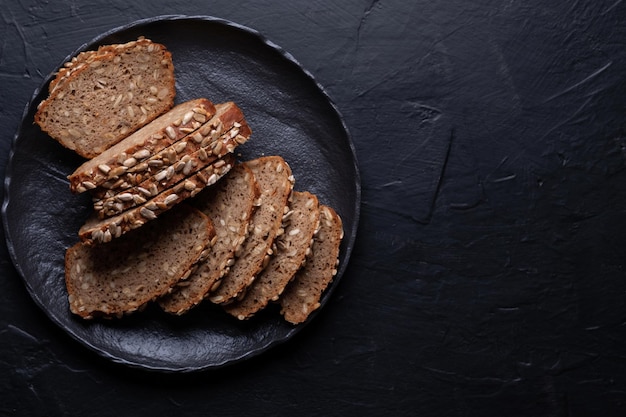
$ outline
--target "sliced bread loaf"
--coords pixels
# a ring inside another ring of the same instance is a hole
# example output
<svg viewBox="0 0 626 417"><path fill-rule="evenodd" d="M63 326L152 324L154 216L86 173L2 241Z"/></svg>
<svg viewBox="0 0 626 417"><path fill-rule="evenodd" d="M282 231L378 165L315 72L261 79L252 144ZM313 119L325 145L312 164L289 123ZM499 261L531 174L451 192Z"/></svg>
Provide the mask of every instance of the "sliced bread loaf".
<svg viewBox="0 0 626 417"><path fill-rule="evenodd" d="M320 209L320 225L319 230L314 239L312 251L305 264L296 274L293 281L289 283L279 299L281 306L281 313L288 322L295 324L304 322L310 314L320 306L319 301L323 292L337 273L338 257L340 244L343 237L343 231L341 219L332 208L322 205Z"/></svg>
<svg viewBox="0 0 626 417"><path fill-rule="evenodd" d="M188 279L180 282L174 287L172 292L159 300L159 304L164 311L179 315L184 313L202 301L211 290L216 290L221 283L222 277L228 272L236 251L243 243L247 235L250 220L260 193L258 186L253 173L245 164L237 164L218 184L200 193L190 202L211 219L216 231L216 242L209 249L207 256L190 275Z"/></svg>
<svg viewBox="0 0 626 417"><path fill-rule="evenodd" d="M310 193L294 191L290 199L289 212L283 216L283 223L284 233L276 238L274 253L268 264L247 289L242 299L229 304L224 307L227 312L240 320L249 318L262 309L266 307L269 302L278 300L285 287L304 263L306 254L310 252L313 236L319 226L319 205L317 197Z"/></svg>
<svg viewBox="0 0 626 417"><path fill-rule="evenodd" d="M220 287L209 295L209 299L216 304L224 304L234 301L254 280L256 276L266 264L272 251L272 245L276 236L282 233L281 223L283 215L288 211L287 201L293 187L293 177L289 166L281 156L268 156L244 162L252 171L261 191L260 202L251 219L249 233L243 244L242 248L230 270L223 278Z"/></svg>
<svg viewBox="0 0 626 417"><path fill-rule="evenodd" d="M75 193L80 193L88 190L92 190L108 181L116 182L120 175L171 145L175 142L200 128L204 122L212 117L216 113L216 108L211 101L203 98L188 101L180 104L131 135L95 157L85 162L80 166L68 177L70 182L70 190Z"/></svg>
<svg viewBox="0 0 626 417"><path fill-rule="evenodd" d="M227 154L223 159L224 163L216 163L196 173L138 206L132 208L112 217L101 219L94 213L79 230L79 238L86 243L106 243L134 229L141 227L146 223L157 218L163 213L190 197L194 196L203 189L214 184L230 170L236 161L233 154Z"/></svg>
<svg viewBox="0 0 626 417"><path fill-rule="evenodd" d="M41 102L35 115L35 121L46 133L66 147L86 158L93 158L171 108L174 103L175 91L174 68L171 55L163 45L154 43L147 39L140 39L126 44L112 46L97 53L87 54L75 65L65 71L61 70L47 99Z"/></svg>
<svg viewBox="0 0 626 417"><path fill-rule="evenodd" d="M159 218L159 222L154 222L109 243L98 245L89 245L78 243L67 250L65 258L65 276L70 309L73 313L85 318L92 318L98 316L119 316L139 310L148 303L169 291L172 286L187 276L192 267L197 261L215 233L210 220L198 210L189 206L182 205Z"/></svg>
<svg viewBox="0 0 626 417"><path fill-rule="evenodd" d="M211 145L181 156L173 149L165 164L153 174L146 173L142 175L128 174L135 175L134 180L144 179L139 184L120 191L108 190L104 193L105 197L100 200L94 192L94 208L99 218L110 217L130 208L145 202L147 198L153 197L184 179L205 168L212 165L218 165L223 162L220 158L227 154L232 153L239 144L247 141L252 133L244 119L240 125L216 139L211 141ZM184 139L176 143L183 145L187 143ZM109 193L113 195L108 197Z"/></svg>

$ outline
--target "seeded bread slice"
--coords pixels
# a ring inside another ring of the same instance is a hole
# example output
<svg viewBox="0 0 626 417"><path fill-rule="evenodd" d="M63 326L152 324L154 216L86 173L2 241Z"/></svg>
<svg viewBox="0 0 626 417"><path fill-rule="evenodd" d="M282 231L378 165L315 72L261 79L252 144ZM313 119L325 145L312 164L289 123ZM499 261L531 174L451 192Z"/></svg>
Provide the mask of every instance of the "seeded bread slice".
<svg viewBox="0 0 626 417"><path fill-rule="evenodd" d="M133 186L138 186L142 181L175 164L179 170L181 169L180 160L197 151L196 156L204 160L212 155L220 157L229 152L233 151L236 146L248 140L251 132L245 121L241 109L232 102L228 102L215 105L215 114L209 120L194 131L189 131L187 136L179 137L174 137L167 147L151 154L145 150L142 151L145 159L132 158L128 160L123 155L125 166L109 173L109 177L104 183L97 182L102 189L92 189L93 196L98 199L108 198ZM246 124L246 127L242 129L242 124ZM228 131L230 137L225 137Z"/></svg>
<svg viewBox="0 0 626 417"><path fill-rule="evenodd" d="M186 277L213 237L215 232L209 219L198 210L186 205L181 205L160 218L158 222L154 222L109 243L98 245L89 245L78 243L67 250L65 258L65 276L70 310L75 314L87 319L99 316L119 316L136 311L144 306L149 302L166 293L180 280Z"/></svg>
<svg viewBox="0 0 626 417"><path fill-rule="evenodd" d="M145 39L141 39L131 43L109 48L101 53L89 54L86 60L65 71L61 71L48 98L41 102L35 115L35 121L46 133L66 147L73 150L85 158L93 158L141 127L172 108L174 103L175 91L174 68L171 55L164 46Z"/></svg>
<svg viewBox="0 0 626 417"><path fill-rule="evenodd" d="M304 322L310 314L320 306L319 301L323 292L327 287L337 272L339 248L343 235L342 223L340 218L334 210L327 206L320 206L320 227L313 244L311 253L304 266L296 274L294 279L287 287L279 299L281 306L281 313L288 322L295 324Z"/></svg>
<svg viewBox="0 0 626 417"><path fill-rule="evenodd" d="M189 277L175 286L172 292L159 300L159 304L163 310L169 313L181 315L202 301L210 291L217 289L221 283L221 279L229 270L236 252L242 245L247 235L249 222L260 194L258 186L253 173L245 164L237 164L218 184L200 193L190 202L210 218L215 228L217 238L215 244L211 246L206 260L202 261Z"/></svg>
<svg viewBox="0 0 626 417"><path fill-rule="evenodd" d="M163 213L190 197L194 196L205 187L213 185L231 169L235 162L233 154L229 154L224 157L225 164L214 164L194 174L170 188L160 193L143 204L125 211L115 216L100 220L95 213L87 219L86 223L79 229L78 235L82 242L90 244L97 243L105 243L117 238L134 229L139 228L148 222L157 218Z"/></svg>
<svg viewBox="0 0 626 417"><path fill-rule="evenodd" d="M290 208L288 213L283 216L283 223L284 233L276 238L274 253L268 264L247 289L242 299L229 304L224 307L227 312L240 320L248 319L256 313L267 306L268 302L277 300L285 287L304 263L306 254L310 252L313 237L319 226L319 205L317 197L311 193L294 191L290 198Z"/></svg>
<svg viewBox="0 0 626 417"><path fill-rule="evenodd" d="M78 193L94 189L106 182L115 180L132 166L142 162L157 153L168 147L173 143L198 129L215 114L216 109L212 102L204 98L200 98L182 103L102 153L79 166L69 177L71 192Z"/></svg>
<svg viewBox="0 0 626 417"><path fill-rule="evenodd" d="M244 119L241 124L237 123L238 127L233 128L215 140L211 139L211 144L194 152L188 153L179 158L177 152L173 150L173 156L168 158L169 165L164 164L158 171L152 174L144 172L140 177L144 180L139 184L118 192L110 190L104 193L104 198L98 200L98 194L94 193L94 208L99 218L111 217L145 202L147 198L153 197L196 172L201 170L208 166L224 162L219 159L234 150L240 143L245 143L251 135L251 131ZM188 143L183 140L176 143L183 144ZM108 193L112 193L112 197L107 197Z"/></svg>
<svg viewBox="0 0 626 417"><path fill-rule="evenodd" d="M268 156L244 162L252 171L259 185L261 191L260 202L250 221L250 231L244 243L240 253L230 270L223 278L221 285L213 292L209 296L210 301L217 304L224 304L234 301L254 280L256 276L268 262L274 240L276 236L282 233L281 223L283 215L288 211L287 201L293 187L293 177L289 166L281 156Z"/></svg>

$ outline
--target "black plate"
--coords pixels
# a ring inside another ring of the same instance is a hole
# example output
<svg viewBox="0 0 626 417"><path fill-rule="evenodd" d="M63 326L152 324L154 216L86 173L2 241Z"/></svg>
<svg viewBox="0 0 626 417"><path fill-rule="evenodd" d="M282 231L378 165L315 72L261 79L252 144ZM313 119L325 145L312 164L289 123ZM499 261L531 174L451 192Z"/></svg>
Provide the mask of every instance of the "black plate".
<svg viewBox="0 0 626 417"><path fill-rule="evenodd" d="M75 317L69 312L64 281L64 254L66 249L77 241L77 231L91 209L87 197L71 195L66 177L83 161L44 134L32 123L37 104L45 97L52 73L36 93L26 110L14 143L6 175L3 220L11 256L33 299L52 320L80 342L113 361L136 367L167 371L190 371L221 367L256 355L290 338L306 324L292 326L283 321L275 308L270 308L249 321L240 322L205 303L182 317L171 317L153 307L122 320L84 321ZM321 202L335 208L344 220L345 238L341 248L339 274L322 298L323 308L346 268L356 234L360 202L360 181L353 146L341 116L319 84L290 55L255 31L227 21L210 17L166 16L136 22L103 34L70 55L105 44L126 42L143 36L166 45L173 55L177 80L177 102L204 96L215 102L234 101L242 108L253 131L251 141L239 148L244 160L263 155L280 154L291 165L296 181L295 189L311 191L319 196Z"/></svg>

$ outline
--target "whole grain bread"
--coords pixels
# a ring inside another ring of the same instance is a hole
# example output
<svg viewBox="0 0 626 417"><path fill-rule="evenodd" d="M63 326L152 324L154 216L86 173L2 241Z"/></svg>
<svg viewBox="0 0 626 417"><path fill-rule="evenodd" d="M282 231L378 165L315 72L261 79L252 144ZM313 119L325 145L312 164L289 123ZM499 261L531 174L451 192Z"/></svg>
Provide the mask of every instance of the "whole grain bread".
<svg viewBox="0 0 626 417"><path fill-rule="evenodd" d="M194 196L207 186L211 186L232 169L235 162L234 154L226 154L223 159L224 163L216 163L192 175L140 205L127 210L115 216L103 219L99 219L95 212L91 215L79 230L78 234L81 241L88 244L97 243L105 243L121 236L130 231L141 227L152 220L156 219L163 213L189 198Z"/></svg>
<svg viewBox="0 0 626 417"><path fill-rule="evenodd" d="M289 211L283 217L283 223L284 233L276 238L274 253L268 264L247 289L243 298L227 305L224 307L227 312L240 320L248 319L262 309L266 307L269 302L277 300L286 286L303 264L312 244L313 237L319 226L320 213L318 200L316 196L308 192L294 191L290 198Z"/></svg>
<svg viewBox="0 0 626 417"><path fill-rule="evenodd" d="M198 129L215 114L216 108L210 100L202 98L187 101L178 105L139 130L95 157L85 162L74 171L69 177L71 192L78 193L94 189L109 181L117 181L120 175L140 164L177 141Z"/></svg>
<svg viewBox="0 0 626 417"><path fill-rule="evenodd" d="M210 218L216 230L216 241L209 249L206 259L200 262L197 267L186 280L180 282L174 287L173 291L159 300L159 304L163 310L169 313L181 315L200 303L211 290L215 291L221 283L221 279L229 270L235 254L243 244L248 232L248 226L260 192L253 173L245 164L237 164L218 184L203 191L189 202Z"/></svg>
<svg viewBox="0 0 626 417"><path fill-rule="evenodd" d="M283 232L281 225L283 215L288 211L287 201L293 187L294 180L289 166L281 156L267 156L245 162L246 166L250 168L254 175L261 191L260 202L251 219L249 233L236 260L227 274L223 277L221 285L209 295L209 299L215 304L224 304L234 301L254 280L256 276L268 262L275 237Z"/></svg>
<svg viewBox="0 0 626 417"><path fill-rule="evenodd" d="M181 205L161 217L158 222L153 222L122 237L106 244L92 245L78 243L66 250L65 263L65 278L70 309L75 314L85 318L93 318L99 316L119 316L136 311L151 301L168 292L172 286L187 276L215 234L210 220L198 210L186 205Z"/></svg>
<svg viewBox="0 0 626 417"><path fill-rule="evenodd" d="M234 127L215 140L211 139L210 144L190 153L183 154L184 150L179 153L175 148L170 152L170 156L163 157L162 161L166 161L154 174L144 170L141 176L134 174L133 180L140 180L141 182L121 191L111 190L104 192L104 198L98 199L97 191L103 192L103 188L94 190L94 208L99 218L111 217L145 202L147 198L151 198L197 172L209 166L223 163L222 157L233 152L238 145L246 142L252 133L244 119ZM190 142L184 139L176 143L183 145Z"/></svg>
<svg viewBox="0 0 626 417"><path fill-rule="evenodd" d="M126 44L111 45L96 53L86 54L70 68L61 69L52 83L50 95L40 103L34 119L41 129L64 146L87 158L93 158L173 107L175 95L174 67L171 54L164 46L146 39L139 39Z"/></svg>
<svg viewBox="0 0 626 417"><path fill-rule="evenodd" d="M311 254L308 258L305 265L297 272L292 282L289 283L279 299L281 307L281 313L288 322L295 324L304 322L313 311L319 308L321 295L337 273L338 258L340 245L343 235L343 231L341 219L331 207L323 205L320 208L320 225L319 230L315 236Z"/></svg>

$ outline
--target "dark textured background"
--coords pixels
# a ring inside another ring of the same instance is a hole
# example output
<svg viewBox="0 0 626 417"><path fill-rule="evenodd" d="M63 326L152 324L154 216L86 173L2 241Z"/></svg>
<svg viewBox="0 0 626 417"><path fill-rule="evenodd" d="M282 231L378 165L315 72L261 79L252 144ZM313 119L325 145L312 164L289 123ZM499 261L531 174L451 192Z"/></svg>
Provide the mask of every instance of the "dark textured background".
<svg viewBox="0 0 626 417"><path fill-rule="evenodd" d="M4 171L11 142L31 93L65 56L100 33L134 20L164 14L214 15L254 28L293 54L320 81L337 104L353 137L362 174L363 200L359 236L348 270L324 311L292 340L254 359L220 371L180 375L164 375L127 369L95 356L53 325L31 300L2 246L0 256L0 416L236 415L626 416L626 287L624 263L626 248L626 136L624 132L626 53L626 5L621 1L401 1L177 1L146 0L70 1L0 1L0 168Z"/></svg>

